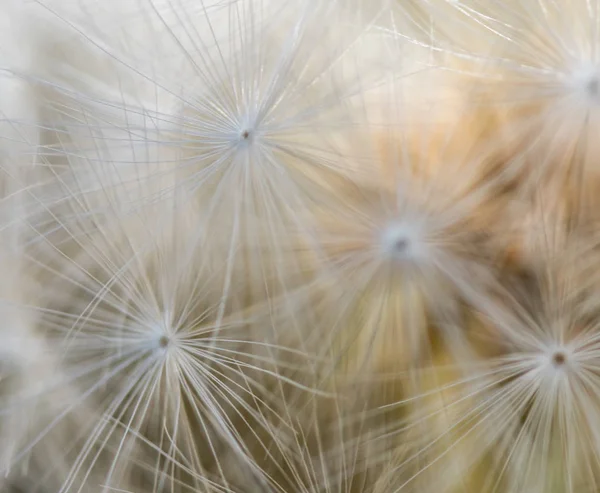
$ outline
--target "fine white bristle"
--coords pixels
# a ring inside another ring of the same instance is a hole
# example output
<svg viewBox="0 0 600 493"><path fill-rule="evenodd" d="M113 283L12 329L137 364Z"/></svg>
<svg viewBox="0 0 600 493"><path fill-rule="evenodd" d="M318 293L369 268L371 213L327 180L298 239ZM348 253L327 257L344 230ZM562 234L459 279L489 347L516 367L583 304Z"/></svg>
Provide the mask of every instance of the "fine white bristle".
<svg viewBox="0 0 600 493"><path fill-rule="evenodd" d="M591 0L6 0L0 2L0 489L9 493L419 493L592 493L600 488L600 356L598 223L600 92L600 6Z"/></svg>

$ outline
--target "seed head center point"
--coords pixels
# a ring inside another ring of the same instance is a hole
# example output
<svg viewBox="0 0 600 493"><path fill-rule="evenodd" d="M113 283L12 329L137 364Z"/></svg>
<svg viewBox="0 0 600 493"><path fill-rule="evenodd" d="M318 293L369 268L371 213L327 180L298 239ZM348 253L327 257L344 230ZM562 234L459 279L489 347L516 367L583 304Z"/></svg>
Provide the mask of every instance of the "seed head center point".
<svg viewBox="0 0 600 493"><path fill-rule="evenodd" d="M164 335L160 337L158 342L160 348L165 348L169 346L170 340L168 336L166 336Z"/></svg>
<svg viewBox="0 0 600 493"><path fill-rule="evenodd" d="M563 367L566 363L567 361L567 357L565 353L561 351L558 351L554 352L551 358L552 360L552 364L557 368Z"/></svg>

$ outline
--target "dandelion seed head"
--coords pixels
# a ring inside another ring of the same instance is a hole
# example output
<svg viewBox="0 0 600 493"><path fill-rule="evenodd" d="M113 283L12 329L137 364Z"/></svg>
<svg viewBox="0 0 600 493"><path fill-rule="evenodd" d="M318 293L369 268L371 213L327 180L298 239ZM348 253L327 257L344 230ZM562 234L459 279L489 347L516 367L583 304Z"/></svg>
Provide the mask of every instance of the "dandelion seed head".
<svg viewBox="0 0 600 493"><path fill-rule="evenodd" d="M598 100L599 92L600 92L599 87L600 83L597 75L596 75L589 79L586 85L586 88L588 95L596 101Z"/></svg>
<svg viewBox="0 0 600 493"><path fill-rule="evenodd" d="M158 343L159 347L165 349L169 346L170 342L170 338L165 335L163 335L159 337Z"/></svg>
<svg viewBox="0 0 600 493"><path fill-rule="evenodd" d="M590 62L580 67L570 71L567 84L568 90L574 95L588 108L600 105L600 65Z"/></svg>
<svg viewBox="0 0 600 493"><path fill-rule="evenodd" d="M251 147L255 143L256 137L256 130L252 127L244 127L239 134L236 140L236 147L239 149Z"/></svg>
<svg viewBox="0 0 600 493"><path fill-rule="evenodd" d="M421 228L417 225L406 222L396 222L383 229L380 240L383 253L389 258L393 260L406 261L414 261L420 259L425 253L427 247L423 239Z"/></svg>
<svg viewBox="0 0 600 493"><path fill-rule="evenodd" d="M160 319L149 322L151 326L151 343L153 350L164 356L173 352L177 345L177 327L174 326L171 319L171 314L168 310L162 314Z"/></svg>
<svg viewBox="0 0 600 493"><path fill-rule="evenodd" d="M564 368L567 363L568 359L566 353L561 350L556 350L551 356L551 361L553 366L558 369L560 368Z"/></svg>
<svg viewBox="0 0 600 493"><path fill-rule="evenodd" d="M577 356L569 347L560 346L556 346L549 349L540 355L539 363L540 377L543 379L548 378L550 379L568 377L574 373Z"/></svg>

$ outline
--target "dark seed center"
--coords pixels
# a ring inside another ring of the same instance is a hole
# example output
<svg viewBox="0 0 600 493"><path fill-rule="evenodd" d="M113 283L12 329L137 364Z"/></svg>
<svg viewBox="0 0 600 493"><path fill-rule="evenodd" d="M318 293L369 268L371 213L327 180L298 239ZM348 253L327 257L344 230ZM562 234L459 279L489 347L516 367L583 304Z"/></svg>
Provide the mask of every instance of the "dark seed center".
<svg viewBox="0 0 600 493"><path fill-rule="evenodd" d="M552 358L553 365L557 367L563 366L566 362L566 356L564 353L560 352L555 352Z"/></svg>
<svg viewBox="0 0 600 493"><path fill-rule="evenodd" d="M169 344L169 338L166 336L161 336L159 340L159 346L162 348L166 348Z"/></svg>
<svg viewBox="0 0 600 493"><path fill-rule="evenodd" d="M596 77L594 77L587 83L586 88L590 96L594 98L599 98L600 96L600 80Z"/></svg>
<svg viewBox="0 0 600 493"><path fill-rule="evenodd" d="M409 243L408 239L401 237L394 241L394 247L395 251L399 253L403 253L408 249Z"/></svg>

